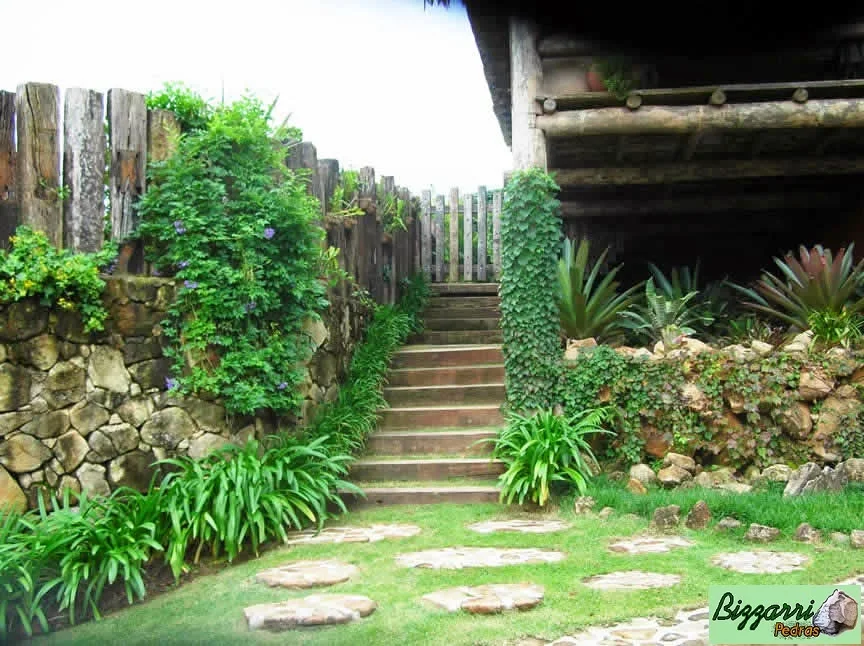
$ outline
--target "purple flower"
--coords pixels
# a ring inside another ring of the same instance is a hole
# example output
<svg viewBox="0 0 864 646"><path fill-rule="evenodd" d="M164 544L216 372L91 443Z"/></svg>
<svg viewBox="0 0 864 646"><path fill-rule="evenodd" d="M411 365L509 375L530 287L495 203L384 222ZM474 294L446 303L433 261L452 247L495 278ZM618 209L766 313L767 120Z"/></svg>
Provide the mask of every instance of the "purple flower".
<svg viewBox="0 0 864 646"><path fill-rule="evenodd" d="M271 227L267 227L264 231L264 235L265 239L269 239L268 240L273 238L275 234L275 230Z"/></svg>
<svg viewBox="0 0 864 646"><path fill-rule="evenodd" d="M253 302L249 302L244 306L246 311L250 312L256 308L256 304Z"/></svg>
<svg viewBox="0 0 864 646"><path fill-rule="evenodd" d="M287 388L287 383L285 382L283 382L279 384L278 387L279 390L283 390Z"/></svg>
<svg viewBox="0 0 864 646"><path fill-rule="evenodd" d="M198 287L198 283L194 281L186 280L184 282L184 287L187 289L191 289L189 290L195 289Z"/></svg>
<svg viewBox="0 0 864 646"><path fill-rule="evenodd" d="M186 260L179 262L178 266L180 269L184 269L190 265L189 261L184 261Z"/></svg>
<svg viewBox="0 0 864 646"><path fill-rule="evenodd" d="M178 220L176 221L175 221L173 225L176 233L181 235L185 233L186 229L183 225L182 221Z"/></svg>
<svg viewBox="0 0 864 646"><path fill-rule="evenodd" d="M154 267L152 270L152 275L155 276L161 276L161 272L156 268Z"/></svg>
<svg viewBox="0 0 864 646"><path fill-rule="evenodd" d="M177 388L178 384L176 380L170 377L165 379L165 385L168 390L172 390L176 388Z"/></svg>

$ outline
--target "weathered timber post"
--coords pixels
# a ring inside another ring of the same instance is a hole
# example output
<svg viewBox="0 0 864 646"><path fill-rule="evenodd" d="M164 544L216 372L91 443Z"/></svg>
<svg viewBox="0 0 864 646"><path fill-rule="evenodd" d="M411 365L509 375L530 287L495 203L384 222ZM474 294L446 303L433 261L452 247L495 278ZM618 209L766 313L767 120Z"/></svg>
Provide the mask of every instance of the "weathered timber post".
<svg viewBox="0 0 864 646"><path fill-rule="evenodd" d="M440 283L444 281L444 217L445 206L443 193L442 195L436 195L435 202L435 224L434 228L435 236L435 250L436 254L435 263L435 281Z"/></svg>
<svg viewBox="0 0 864 646"><path fill-rule="evenodd" d="M166 160L176 152L181 132L180 124L175 114L169 110L156 109L147 111L147 155L148 161L160 162ZM145 261L144 271L148 275L153 275L153 267Z"/></svg>
<svg viewBox="0 0 864 646"><path fill-rule="evenodd" d="M317 163L317 169L321 191L321 200L322 212L324 215L341 209L341 205L331 205L330 202L334 193L335 189L338 185L340 180L340 170L338 160L332 159L320 159Z"/></svg>
<svg viewBox="0 0 864 646"><path fill-rule="evenodd" d="M382 290L384 302L391 304L395 302L395 288L398 278L397 245L400 241L399 228L394 228L390 233L390 239L389 244L382 244L382 269L389 264L390 268L389 282L385 282L382 275ZM397 216L398 205L397 201L398 197L395 186L395 178L391 176L381 176L381 183L382 193L385 203L385 208L393 208L393 217ZM383 212L376 219L379 225L382 239L387 237L383 219Z"/></svg>
<svg viewBox="0 0 864 646"><path fill-rule="evenodd" d="M421 215L421 250L422 270L427 281L431 281L432 277L431 269L432 265L432 237L431 200L431 190L422 190Z"/></svg>
<svg viewBox="0 0 864 646"><path fill-rule="evenodd" d="M16 114L18 142L18 153L16 163L17 193L19 202L20 223L45 233L52 244L58 248L62 248L63 240L61 199L59 194L60 182L59 125L60 118L59 97L59 88L55 85L39 83L28 83L18 87L16 98Z"/></svg>
<svg viewBox="0 0 864 646"><path fill-rule="evenodd" d="M509 29L510 43L511 109L513 166L517 170L535 167L546 169L547 165L546 139L544 133L537 127L536 116L542 113L542 106L537 103L536 98L542 82L542 70L540 57L537 50L538 32L536 24L522 19L510 17Z"/></svg>
<svg viewBox="0 0 864 646"><path fill-rule="evenodd" d="M492 240L493 256L493 268L495 280L500 280L501 276L501 220L503 201L503 189L493 192L493 236Z"/></svg>
<svg viewBox="0 0 864 646"><path fill-rule="evenodd" d="M458 237L459 229L459 193L458 188L451 188L449 196L450 205L449 222L450 226L449 237L449 255L450 259L448 277L448 282L457 282L459 275L459 241Z"/></svg>
<svg viewBox="0 0 864 646"><path fill-rule="evenodd" d="M63 176L67 194L63 202L64 247L81 252L95 252L101 249L104 241L104 176L106 141L104 125L104 102L102 93L84 89L70 88L66 90L64 108L64 135Z"/></svg>
<svg viewBox="0 0 864 646"><path fill-rule="evenodd" d="M478 259L478 266L477 279L481 282L485 282L487 278L487 221L486 217L487 211L487 193L485 185L478 188L478 249L477 253Z"/></svg>
<svg viewBox="0 0 864 646"><path fill-rule="evenodd" d="M471 282L473 274L473 197L469 192L463 196L464 203L463 208L463 244L464 248L463 271L463 280L466 282Z"/></svg>
<svg viewBox="0 0 864 646"><path fill-rule="evenodd" d="M18 213L16 193L15 168L16 159L15 148L14 116L15 112L15 93L0 91L0 249L7 249L9 245L9 237L13 235L18 223Z"/></svg>

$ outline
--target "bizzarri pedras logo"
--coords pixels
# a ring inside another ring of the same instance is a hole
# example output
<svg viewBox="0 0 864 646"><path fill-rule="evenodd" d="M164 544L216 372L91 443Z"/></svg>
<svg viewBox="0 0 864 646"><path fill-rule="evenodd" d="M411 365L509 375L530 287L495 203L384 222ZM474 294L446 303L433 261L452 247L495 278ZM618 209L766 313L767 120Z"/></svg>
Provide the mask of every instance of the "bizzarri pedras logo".
<svg viewBox="0 0 864 646"><path fill-rule="evenodd" d="M861 588L857 585L747 585L725 586L709 586L709 643L717 644L861 644L860 600Z"/></svg>

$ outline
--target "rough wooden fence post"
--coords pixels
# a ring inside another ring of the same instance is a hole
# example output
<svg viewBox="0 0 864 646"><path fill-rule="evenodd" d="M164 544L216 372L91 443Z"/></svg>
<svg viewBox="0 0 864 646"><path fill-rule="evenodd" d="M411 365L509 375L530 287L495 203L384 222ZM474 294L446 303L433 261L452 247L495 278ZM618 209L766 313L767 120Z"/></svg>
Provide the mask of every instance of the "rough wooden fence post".
<svg viewBox="0 0 864 646"><path fill-rule="evenodd" d="M18 223L18 212L16 194L15 167L16 160L15 147L14 117L15 111L15 93L0 90L0 249L9 249L9 236L13 235Z"/></svg>
<svg viewBox="0 0 864 646"><path fill-rule="evenodd" d="M431 282L432 278L431 268L432 262L432 238L433 234L432 229L431 206L431 190L422 190L421 215L421 234L422 240L421 244L422 268L426 280Z"/></svg>
<svg viewBox="0 0 864 646"><path fill-rule="evenodd" d="M16 109L18 152L16 164L17 192L19 203L19 224L44 232L55 247L61 248L63 243L62 212L59 190L60 186L59 115L59 89L56 85L37 83L28 83L17 87Z"/></svg>
<svg viewBox="0 0 864 646"><path fill-rule="evenodd" d="M159 162L167 160L177 149L181 132L181 128L176 116L171 110L147 110L147 141L146 148L148 161ZM145 274L152 275L154 268L148 263L144 263Z"/></svg>
<svg viewBox="0 0 864 646"><path fill-rule="evenodd" d="M374 167L364 167L359 170L358 204L360 208L364 210L365 215L361 217L365 241L366 249L360 261L367 265L366 276L370 295L376 302L381 303L381 238L376 214L377 210L376 196L377 192Z"/></svg>
<svg viewBox="0 0 864 646"><path fill-rule="evenodd" d="M417 211L414 196L409 193L407 197L412 219L413 230L412 234L413 248L412 254L413 258L413 270L415 274L423 271L422 256L422 232L421 219L420 215Z"/></svg>
<svg viewBox="0 0 864 646"><path fill-rule="evenodd" d="M478 281L483 282L487 281L487 221L486 217L487 211L487 193L485 185L478 188L478 249L477 253L478 263L478 272L477 277Z"/></svg>
<svg viewBox="0 0 864 646"><path fill-rule="evenodd" d="M444 215L445 207L443 195L437 195L435 199L435 224L434 228L435 242L435 282L444 282L444 234L445 230L444 221Z"/></svg>
<svg viewBox="0 0 864 646"><path fill-rule="evenodd" d="M492 242L493 250L493 267L496 281L501 279L501 221L503 197L503 189L493 192L493 238Z"/></svg>
<svg viewBox="0 0 864 646"><path fill-rule="evenodd" d="M410 277L415 270L414 262L415 234L415 225L413 213L411 209L410 194L407 188L400 188L397 193L403 205L403 211L402 216L406 229L400 232L400 245L398 249L399 280ZM396 282L395 297L397 303L401 296L401 282Z"/></svg>
<svg viewBox="0 0 864 646"><path fill-rule="evenodd" d="M134 205L145 190L147 151L147 113L144 95L112 87L108 92L109 141L111 150L110 181L111 221L111 239L125 244L118 259L117 271L121 273L127 271L138 271L143 268L143 254L139 244L128 240L137 227L138 220Z"/></svg>
<svg viewBox="0 0 864 646"><path fill-rule="evenodd" d="M393 303L395 299L395 286L397 279L397 256L396 252L398 240L398 229L393 229L388 235L385 229L384 216L382 209L392 209L391 217L396 218L397 201L397 195L395 187L395 178L391 176L382 176L381 185L384 204L379 204L379 215L377 219L381 228L382 240L389 238L389 243L382 244L382 271L389 263L390 271L389 281L384 281L382 276L382 290L385 303Z"/></svg>
<svg viewBox="0 0 864 646"><path fill-rule="evenodd" d="M473 197L471 193L466 193L463 198L464 203L463 208L463 245L464 249L463 252L464 257L463 264L463 280L466 282L472 282L474 257L473 250Z"/></svg>
<svg viewBox="0 0 864 646"><path fill-rule="evenodd" d="M449 263L448 282L458 282L459 276L459 193L458 188L451 188L449 196L449 208L450 213L449 222L450 226L449 239Z"/></svg>
<svg viewBox="0 0 864 646"><path fill-rule="evenodd" d="M104 176L106 141L104 125L104 101L101 93L86 89L70 88L65 92L64 113L64 128L63 176L66 195L63 204L64 247L80 252L95 252L101 249L104 241Z"/></svg>
<svg viewBox="0 0 864 646"><path fill-rule="evenodd" d="M332 159L320 159L317 164L318 170L319 181L321 188L321 197L322 213L325 214L337 211L341 209L341 205L334 205L330 204L336 187L340 184L340 170L338 160Z"/></svg>

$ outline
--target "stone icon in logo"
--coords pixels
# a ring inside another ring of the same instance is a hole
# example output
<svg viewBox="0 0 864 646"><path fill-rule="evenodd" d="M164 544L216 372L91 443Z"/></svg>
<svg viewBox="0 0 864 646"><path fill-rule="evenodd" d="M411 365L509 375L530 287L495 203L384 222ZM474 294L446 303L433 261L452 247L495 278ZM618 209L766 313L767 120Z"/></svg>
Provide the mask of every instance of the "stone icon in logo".
<svg viewBox="0 0 864 646"><path fill-rule="evenodd" d="M821 634L832 635L837 635L855 627L857 622L859 612L857 602L851 597L836 588L833 593L825 600L813 618L812 624L819 629Z"/></svg>

